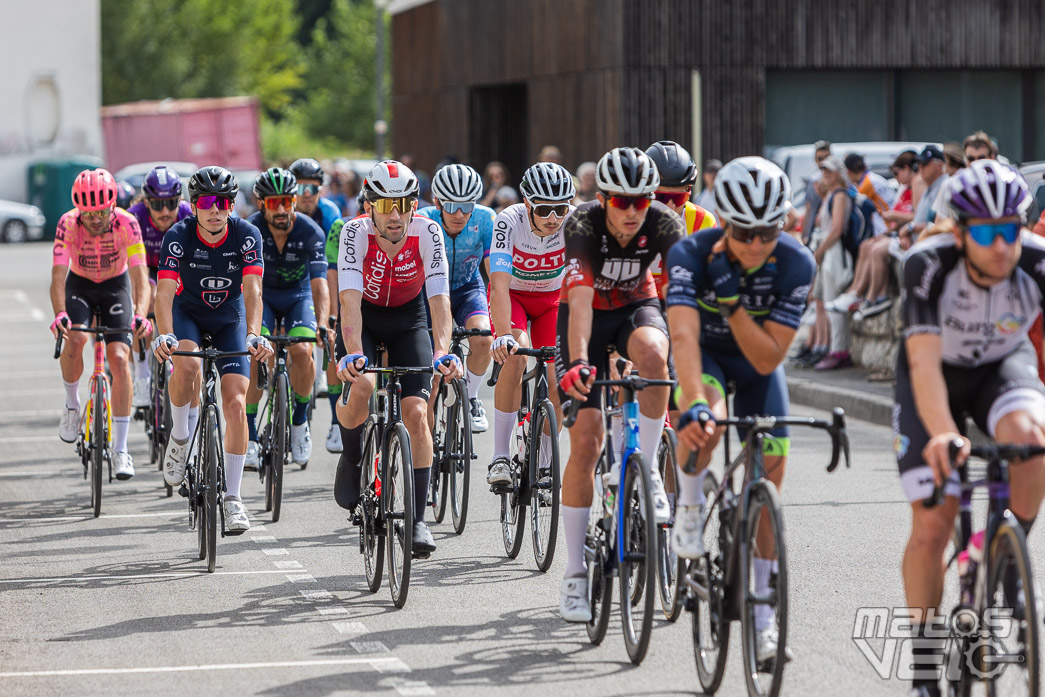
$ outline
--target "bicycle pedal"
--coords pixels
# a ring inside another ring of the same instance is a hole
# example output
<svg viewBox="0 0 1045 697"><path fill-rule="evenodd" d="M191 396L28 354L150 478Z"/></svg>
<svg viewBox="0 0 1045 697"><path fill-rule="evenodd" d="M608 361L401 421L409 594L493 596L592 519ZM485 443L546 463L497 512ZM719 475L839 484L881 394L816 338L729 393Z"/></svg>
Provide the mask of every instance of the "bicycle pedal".
<svg viewBox="0 0 1045 697"><path fill-rule="evenodd" d="M187 487L184 483L179 487L178 492L179 496L185 498L189 498L189 492Z"/></svg>
<svg viewBox="0 0 1045 697"><path fill-rule="evenodd" d="M412 559L417 560L425 560L431 557L432 552L412 551Z"/></svg>
<svg viewBox="0 0 1045 697"><path fill-rule="evenodd" d="M350 521L353 526L362 526L363 522L362 516L359 514L355 514L351 517Z"/></svg>
<svg viewBox="0 0 1045 697"><path fill-rule="evenodd" d="M511 484L494 484L490 485L490 489L491 493L498 495L509 495L513 493L513 488Z"/></svg>
<svg viewBox="0 0 1045 697"><path fill-rule="evenodd" d="M227 529L223 531L223 536L229 536L236 537L244 534L248 530L229 530Z"/></svg>

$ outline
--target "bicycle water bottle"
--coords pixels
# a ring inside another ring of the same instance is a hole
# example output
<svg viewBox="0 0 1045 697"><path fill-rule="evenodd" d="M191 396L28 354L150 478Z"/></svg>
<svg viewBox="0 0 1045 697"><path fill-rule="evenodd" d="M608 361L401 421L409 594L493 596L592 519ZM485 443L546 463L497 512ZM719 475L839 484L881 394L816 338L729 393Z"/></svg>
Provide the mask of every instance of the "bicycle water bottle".
<svg viewBox="0 0 1045 697"><path fill-rule="evenodd" d="M957 557L957 566L960 582L960 590L961 604L964 606L971 606L973 599L972 594L973 580L972 575L968 573L970 569L969 554L968 550L962 550Z"/></svg>

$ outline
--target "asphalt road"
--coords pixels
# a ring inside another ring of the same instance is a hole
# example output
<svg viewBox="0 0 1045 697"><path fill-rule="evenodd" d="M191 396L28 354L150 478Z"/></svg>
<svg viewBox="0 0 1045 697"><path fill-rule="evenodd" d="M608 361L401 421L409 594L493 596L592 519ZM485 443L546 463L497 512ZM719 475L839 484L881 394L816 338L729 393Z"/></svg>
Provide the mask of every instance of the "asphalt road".
<svg viewBox="0 0 1045 697"><path fill-rule="evenodd" d="M165 497L160 472L149 466L141 424L133 424L130 442L139 473L131 481L105 483L102 517L89 516L90 491L72 447L59 442L56 431L63 393L47 327L51 317L47 293L49 246L0 247L0 423L0 695L179 695L204 693L275 695L532 695L535 689L574 695L698 695L688 614L672 625L658 618L647 658L639 668L629 664L615 616L603 646L591 647L582 626L564 624L557 615L558 591L566 560L561 532L553 568L545 575L536 570L528 538L517 561L503 557L496 501L482 482L492 435L478 435L468 528L458 537L447 523L433 527L439 548L430 560L415 563L407 606L396 611L386 586L374 595L366 591L356 533L331 497L335 458L322 448L330 412L324 403L316 410L315 452L308 469L287 472L282 521L266 522L261 485L248 473L243 490L254 527L244 537L219 539L217 571L209 575L194 553L195 534L188 530L185 500ZM790 558L791 647L796 657L785 673L784 695L903 695L908 684L879 677L852 639L857 607L892 607L904 604L898 565L908 530L908 508L898 484L888 429L855 420L851 426L853 469L826 475L827 437L819 433L796 433L783 497ZM736 625L722 695L745 695ZM1040 561L1042 534L1032 547Z"/></svg>

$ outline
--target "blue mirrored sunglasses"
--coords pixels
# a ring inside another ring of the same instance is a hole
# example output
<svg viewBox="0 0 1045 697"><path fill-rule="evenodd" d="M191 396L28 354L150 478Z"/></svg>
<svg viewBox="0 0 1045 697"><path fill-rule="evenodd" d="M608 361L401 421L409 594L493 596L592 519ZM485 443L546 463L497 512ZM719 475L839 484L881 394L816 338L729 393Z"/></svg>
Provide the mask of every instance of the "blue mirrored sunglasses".
<svg viewBox="0 0 1045 697"><path fill-rule="evenodd" d="M445 202L440 205L444 213L451 214L462 212L469 215L473 212L475 204L474 202Z"/></svg>
<svg viewBox="0 0 1045 697"><path fill-rule="evenodd" d="M982 246L990 246L999 235L1008 244L1013 244L1018 239L1021 227L1020 223L1016 222L1009 222L1007 223L988 223L968 226L969 233L974 242Z"/></svg>

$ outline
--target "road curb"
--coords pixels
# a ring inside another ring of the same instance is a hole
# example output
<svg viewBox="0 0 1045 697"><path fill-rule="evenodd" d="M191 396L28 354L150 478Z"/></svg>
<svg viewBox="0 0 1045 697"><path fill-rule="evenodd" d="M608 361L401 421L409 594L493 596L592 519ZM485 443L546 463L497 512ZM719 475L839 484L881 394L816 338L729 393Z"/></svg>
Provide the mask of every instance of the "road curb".
<svg viewBox="0 0 1045 697"><path fill-rule="evenodd" d="M829 411L835 407L842 407L849 417L863 420L883 426L890 426L893 400L887 397L871 393L835 386L828 383L806 378L787 376L787 383L792 403Z"/></svg>

